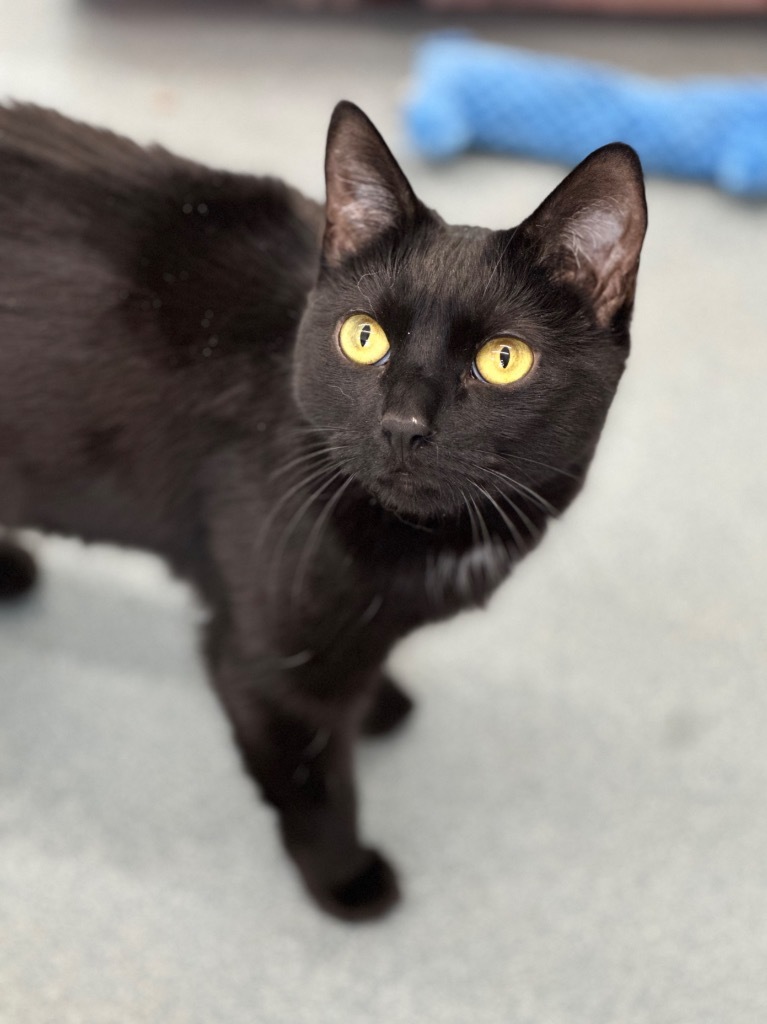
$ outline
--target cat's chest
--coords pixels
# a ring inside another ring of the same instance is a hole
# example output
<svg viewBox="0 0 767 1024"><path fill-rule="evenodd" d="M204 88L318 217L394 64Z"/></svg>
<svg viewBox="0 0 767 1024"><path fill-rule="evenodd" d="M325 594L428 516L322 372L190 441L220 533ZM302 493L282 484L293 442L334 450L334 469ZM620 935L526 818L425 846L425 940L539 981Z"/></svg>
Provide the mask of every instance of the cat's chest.
<svg viewBox="0 0 767 1024"><path fill-rule="evenodd" d="M279 607L273 604L268 613L276 629L277 647L284 656L284 665L312 677L319 670L322 678L349 671L365 673L380 664L398 640L423 625L450 617L458 611L482 604L508 572L508 567L492 552L471 549L460 554L444 552L436 559L423 551L419 557L402 558L397 565L378 563L369 557L362 565L347 557L335 564L332 575L323 570L321 560L303 583L302 593L285 593Z"/></svg>
<svg viewBox="0 0 767 1024"><path fill-rule="evenodd" d="M335 550L325 563L319 558L311 581L312 609L328 633L341 632L351 644L380 643L385 646L421 625L449 617L462 610L482 605L509 573L512 562L506 549L490 544L458 544L454 541L442 543L431 533L418 531L415 535L368 547L348 546L336 537Z"/></svg>
<svg viewBox="0 0 767 1024"><path fill-rule="evenodd" d="M506 550L490 544L473 544L462 546L432 544L416 554L403 558L393 571L388 567L382 567L380 579L383 594L382 613L409 619L415 625L446 618L462 610L482 606L495 589L507 576L511 567L511 561Z"/></svg>
<svg viewBox="0 0 767 1024"><path fill-rule="evenodd" d="M509 556L490 545L475 544L454 530L425 529L385 515L366 498L333 509L301 491L286 488L284 495L272 496L256 504L239 501L218 502L213 534L219 571L232 581L229 590L243 648L255 654L267 647L290 657L371 664L383 658L396 640L418 627L483 603L509 571Z"/></svg>

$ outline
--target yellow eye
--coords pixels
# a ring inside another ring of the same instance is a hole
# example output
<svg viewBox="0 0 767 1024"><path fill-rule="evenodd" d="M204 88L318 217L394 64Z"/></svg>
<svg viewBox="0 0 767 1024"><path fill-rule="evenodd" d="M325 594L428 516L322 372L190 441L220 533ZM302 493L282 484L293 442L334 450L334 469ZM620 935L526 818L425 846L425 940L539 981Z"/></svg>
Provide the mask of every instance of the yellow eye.
<svg viewBox="0 0 767 1024"><path fill-rule="evenodd" d="M475 358L474 368L477 376L491 384L504 385L518 381L528 373L533 366L534 354L530 347L520 339L510 336L493 338L479 350Z"/></svg>
<svg viewBox="0 0 767 1024"><path fill-rule="evenodd" d="M353 314L344 321L340 328L339 337L340 346L345 355L353 362L364 365L372 365L378 363L386 357L390 347L387 337L383 329L373 318L363 314Z"/></svg>

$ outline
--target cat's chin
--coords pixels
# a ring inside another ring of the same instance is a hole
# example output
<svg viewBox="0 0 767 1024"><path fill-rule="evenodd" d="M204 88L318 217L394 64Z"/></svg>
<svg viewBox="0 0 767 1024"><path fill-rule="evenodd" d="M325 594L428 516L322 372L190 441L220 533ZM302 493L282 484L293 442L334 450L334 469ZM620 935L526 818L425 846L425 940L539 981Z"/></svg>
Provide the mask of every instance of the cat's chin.
<svg viewBox="0 0 767 1024"><path fill-rule="evenodd" d="M392 473L379 477L369 489L376 501L386 510L415 523L420 523L454 514L457 510L452 508L439 487L423 480L410 473Z"/></svg>

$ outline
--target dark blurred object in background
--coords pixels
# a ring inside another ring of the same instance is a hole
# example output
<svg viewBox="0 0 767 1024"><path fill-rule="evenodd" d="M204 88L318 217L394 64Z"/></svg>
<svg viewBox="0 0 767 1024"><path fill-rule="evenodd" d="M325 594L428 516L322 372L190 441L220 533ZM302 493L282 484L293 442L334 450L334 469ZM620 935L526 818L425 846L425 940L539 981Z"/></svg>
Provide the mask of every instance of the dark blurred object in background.
<svg viewBox="0 0 767 1024"><path fill-rule="evenodd" d="M680 14L728 16L749 13L762 14L767 13L767 0L422 0L422 7L443 11L496 11L510 10L530 12L552 10L578 12L594 12L624 14L644 14L675 16Z"/></svg>
<svg viewBox="0 0 767 1024"><path fill-rule="evenodd" d="M362 9L385 10L415 10L458 13L483 13L516 12L530 14L552 12L630 15L650 15L655 17L700 16L729 17L767 14L767 0L224 0L220 3L215 0L85 0L97 6L120 8L141 7L174 8L255 8L263 10L348 12Z"/></svg>

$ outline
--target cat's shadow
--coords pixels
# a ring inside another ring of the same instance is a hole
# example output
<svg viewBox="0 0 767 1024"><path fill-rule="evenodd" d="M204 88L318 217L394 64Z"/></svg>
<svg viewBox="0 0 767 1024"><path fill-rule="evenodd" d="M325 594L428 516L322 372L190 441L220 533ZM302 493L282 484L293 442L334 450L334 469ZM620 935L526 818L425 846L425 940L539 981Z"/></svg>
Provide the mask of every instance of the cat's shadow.
<svg viewBox="0 0 767 1024"><path fill-rule="evenodd" d="M263 870L264 860L277 875L285 875L270 811L261 805L231 742L228 724L209 688L199 650L198 626L203 616L190 590L171 578L161 563L146 555L49 538L35 543L42 575L36 589L23 598L0 605L0 657L3 667L0 689L0 800L5 836L24 839L54 858L94 856L122 870L160 871L170 857L183 870L214 869L222 857L243 872ZM364 743L361 760L373 773L395 737L385 737ZM405 738L412 727L407 723L398 733Z"/></svg>
<svg viewBox="0 0 767 1024"><path fill-rule="evenodd" d="M128 552L105 546L87 546L75 541L52 538L33 543L41 570L40 579L32 591L21 598L0 604L0 643L4 646L33 648L38 655L63 655L72 659L128 672L145 673L169 679L183 675L184 671L199 672L195 626L203 617L189 588L173 579L159 560L139 552Z"/></svg>
<svg viewBox="0 0 767 1024"><path fill-rule="evenodd" d="M41 579L34 593L0 608L0 657L2 661L0 744L0 792L9 834L24 835L56 856L96 849L108 861L147 865L167 857L181 843L194 858L213 852L232 834L248 831L271 843L272 827L267 815L254 814L254 794L238 763L226 723L205 680L195 625L201 616L191 595L150 558L106 549L78 550L81 546L55 540L41 544Z"/></svg>

